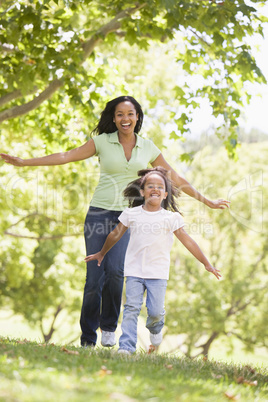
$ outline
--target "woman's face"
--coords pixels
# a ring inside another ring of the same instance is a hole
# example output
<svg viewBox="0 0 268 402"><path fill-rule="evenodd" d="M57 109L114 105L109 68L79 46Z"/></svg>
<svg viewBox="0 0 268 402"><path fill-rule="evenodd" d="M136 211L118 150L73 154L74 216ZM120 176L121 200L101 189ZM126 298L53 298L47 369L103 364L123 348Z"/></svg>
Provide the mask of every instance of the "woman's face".
<svg viewBox="0 0 268 402"><path fill-rule="evenodd" d="M134 106L130 101L126 101L118 104L115 109L114 119L113 120L120 134L133 134L139 115L138 115Z"/></svg>

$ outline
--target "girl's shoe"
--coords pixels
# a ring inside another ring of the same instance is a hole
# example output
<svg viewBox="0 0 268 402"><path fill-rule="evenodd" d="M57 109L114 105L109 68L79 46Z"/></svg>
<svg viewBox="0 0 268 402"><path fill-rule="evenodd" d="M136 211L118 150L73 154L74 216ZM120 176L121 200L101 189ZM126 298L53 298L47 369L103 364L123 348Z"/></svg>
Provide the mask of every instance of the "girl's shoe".
<svg viewBox="0 0 268 402"><path fill-rule="evenodd" d="M158 347L161 343L163 338L162 331L158 332L160 333L154 334L150 332L150 340L152 345L156 347Z"/></svg>

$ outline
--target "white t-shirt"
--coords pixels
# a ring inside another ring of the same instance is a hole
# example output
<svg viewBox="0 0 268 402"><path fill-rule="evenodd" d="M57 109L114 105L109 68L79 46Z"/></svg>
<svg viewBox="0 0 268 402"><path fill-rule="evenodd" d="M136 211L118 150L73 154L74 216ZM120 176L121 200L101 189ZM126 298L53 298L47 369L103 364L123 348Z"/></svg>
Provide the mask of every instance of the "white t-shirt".
<svg viewBox="0 0 268 402"><path fill-rule="evenodd" d="M126 253L125 262L125 276L134 276L149 279L169 279L170 253L174 237L173 232L178 229L184 226L184 222L182 216L177 212L173 212L162 209L155 212L151 212L144 210L142 206L131 208L126 208L119 217L120 222L125 226L130 228L130 238Z"/></svg>

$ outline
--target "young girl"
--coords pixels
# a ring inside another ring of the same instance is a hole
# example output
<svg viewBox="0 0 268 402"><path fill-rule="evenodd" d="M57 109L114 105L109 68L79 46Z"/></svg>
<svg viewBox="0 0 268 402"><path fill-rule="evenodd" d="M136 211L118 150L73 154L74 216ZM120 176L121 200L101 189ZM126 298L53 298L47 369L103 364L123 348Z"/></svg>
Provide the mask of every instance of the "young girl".
<svg viewBox="0 0 268 402"><path fill-rule="evenodd" d="M221 276L218 269L213 268L197 244L183 229L184 223L175 203L176 190L168 179L166 170L160 167L138 171L140 178L130 183L123 193L129 201L130 208L126 208L119 217L120 222L108 236L101 250L95 254L87 256L84 261L97 260L99 267L105 255L130 227L130 239L127 250L125 260L126 294L126 303L124 307L122 326L122 334L119 341L119 353L131 354L136 351L137 335L137 325L138 317L142 305L144 293L147 289L146 305L148 314L146 325L150 332L151 349L158 347L162 340L162 329L164 325L164 301L169 273L170 253L173 240L173 233L181 242L204 266L206 270L214 274L218 280Z"/></svg>

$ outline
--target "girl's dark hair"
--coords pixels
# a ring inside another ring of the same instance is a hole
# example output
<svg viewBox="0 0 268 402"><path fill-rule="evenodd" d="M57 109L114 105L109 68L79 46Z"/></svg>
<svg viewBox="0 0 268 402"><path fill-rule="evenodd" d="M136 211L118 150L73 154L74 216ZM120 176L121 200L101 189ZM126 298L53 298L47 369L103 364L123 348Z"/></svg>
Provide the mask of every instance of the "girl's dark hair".
<svg viewBox="0 0 268 402"><path fill-rule="evenodd" d="M99 135L103 133L112 133L117 131L117 127L113 121L115 113L115 109L118 104L122 102L128 101L133 104L138 115L138 119L134 130L137 134L140 130L142 125L143 119L143 112L141 106L133 97L129 96L120 96L108 102L105 107L101 114L101 116L98 124L92 132L92 134L96 134Z"/></svg>
<svg viewBox="0 0 268 402"><path fill-rule="evenodd" d="M148 169L139 170L138 173L139 178L129 183L123 193L124 197L129 200L129 207L135 207L144 204L144 197L140 194L140 190L143 190L148 177L153 174L157 174L162 177L165 183L165 190L168 194L166 198L162 203L163 208L175 212L180 212L177 204L175 198L179 196L179 190L168 177L168 171L160 166Z"/></svg>

